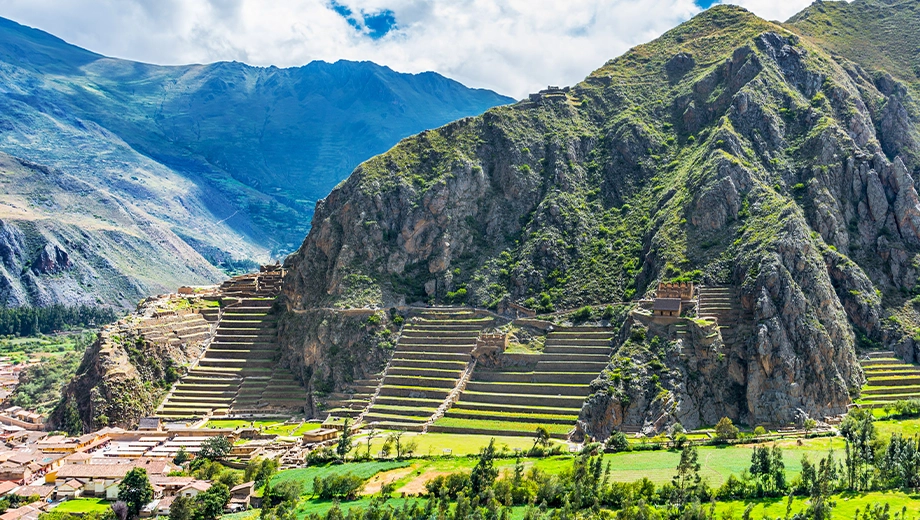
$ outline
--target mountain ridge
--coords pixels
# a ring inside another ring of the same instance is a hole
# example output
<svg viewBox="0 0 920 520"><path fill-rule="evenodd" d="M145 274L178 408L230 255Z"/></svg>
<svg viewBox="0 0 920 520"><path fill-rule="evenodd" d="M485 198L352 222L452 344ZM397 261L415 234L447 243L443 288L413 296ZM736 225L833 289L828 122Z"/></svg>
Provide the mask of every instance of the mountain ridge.
<svg viewBox="0 0 920 520"><path fill-rule="evenodd" d="M727 289L742 333L730 338L708 321L687 337L628 317L609 368L600 375L580 419L586 434L603 439L622 424L706 426L725 416L746 424L781 424L843 413L865 380L855 355L868 348L889 347L908 360L917 359L920 315L908 299L916 292L919 246L916 141L904 138L918 129L910 87L889 76L874 75L825 51L815 39L797 34L795 26L764 21L738 6L718 6L609 62L567 91L503 107L405 139L387 153L363 163L316 208L312 229L299 250L285 261L290 273L285 291L289 310L431 303L462 303L491 308L513 301L543 312L652 296L658 281L694 281ZM296 357L298 342L291 338L289 348Z"/></svg>
<svg viewBox="0 0 920 520"><path fill-rule="evenodd" d="M197 265L205 258L213 265L204 276L190 276L188 282L216 282L222 274L216 267L252 266L293 249L306 233L315 200L325 196L358 162L384 151L401 138L510 100L489 91L469 89L437 74L404 75L368 62L318 63L287 69L253 67L238 63L162 67L105 57L69 44L49 34L5 20L0 23L0 151L71 176L131 207L131 222L152 246L132 263L155 266L160 258L178 254L181 262ZM160 282L154 273L141 284L125 284L115 293L94 293L91 299L112 300L127 308L141 298L176 287L172 262L161 262ZM180 254L155 244L185 242ZM22 299L0 294L0 301L20 306ZM22 257L6 266L9 273L28 259ZM26 299L25 304L43 304L44 299ZM54 208L48 206L43 215L53 218ZM4 286L17 285L11 273Z"/></svg>

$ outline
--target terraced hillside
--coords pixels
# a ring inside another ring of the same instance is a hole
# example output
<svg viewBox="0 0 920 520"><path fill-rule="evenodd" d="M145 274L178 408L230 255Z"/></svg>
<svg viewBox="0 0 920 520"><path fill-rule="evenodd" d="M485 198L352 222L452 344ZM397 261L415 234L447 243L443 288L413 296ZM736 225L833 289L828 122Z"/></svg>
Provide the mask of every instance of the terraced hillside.
<svg viewBox="0 0 920 520"><path fill-rule="evenodd" d="M867 378L867 384L861 391L860 405L875 408L880 408L900 400L916 399L920 398L920 366L905 363L890 351L878 351L869 353L859 361Z"/></svg>
<svg viewBox="0 0 920 520"><path fill-rule="evenodd" d="M222 286L223 295L248 296L231 302L222 312L212 342L188 373L173 389L156 412L163 418L180 419L210 415L241 414L260 414L289 411L302 411L306 401L306 394L288 370L277 366L280 356L277 340L276 316L271 308L280 289L281 275L280 271L233 278Z"/></svg>
<svg viewBox="0 0 920 520"><path fill-rule="evenodd" d="M699 290L698 317L709 320L713 320L718 323L723 342L727 345L735 345L743 342L750 334L750 321L751 317L744 312L737 289L727 286L701 286Z"/></svg>
<svg viewBox="0 0 920 520"><path fill-rule="evenodd" d="M612 333L609 329L596 327L572 327L549 332L543 353L531 355L532 359L526 368L517 370L476 370L457 402L430 427L429 431L452 433L475 433L532 436L539 425L545 427L553 437L565 438L573 429L584 401L590 393L589 383L607 366L611 352Z"/></svg>
<svg viewBox="0 0 920 520"><path fill-rule="evenodd" d="M471 355L482 329L493 324L493 318L482 318L467 310L436 309L427 311L405 325L393 356L387 368L376 396L363 416L364 422L373 423L379 428L394 428L415 431L421 431L442 406L449 406L448 398L472 367L473 359Z"/></svg>

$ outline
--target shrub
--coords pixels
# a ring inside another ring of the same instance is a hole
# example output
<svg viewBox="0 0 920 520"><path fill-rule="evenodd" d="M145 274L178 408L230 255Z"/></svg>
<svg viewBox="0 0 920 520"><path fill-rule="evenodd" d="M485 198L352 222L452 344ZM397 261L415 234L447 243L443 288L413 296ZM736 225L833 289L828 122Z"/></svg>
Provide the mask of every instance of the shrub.
<svg viewBox="0 0 920 520"><path fill-rule="evenodd" d="M624 432L616 431L608 438L605 445L607 450L615 453L619 452L630 451L630 445Z"/></svg>
<svg viewBox="0 0 920 520"><path fill-rule="evenodd" d="M576 311L572 316L573 321L578 322L582 322L591 319L593 312L593 308L590 306L584 306Z"/></svg>
<svg viewBox="0 0 920 520"><path fill-rule="evenodd" d="M327 499L338 498L348 500L352 500L356 499L359 492L364 486L364 479L352 474L346 474L342 475L330 475L326 477L322 477L318 476L314 478L313 488L315 496L321 499Z"/></svg>
<svg viewBox="0 0 920 520"><path fill-rule="evenodd" d="M724 416L715 427L715 431L717 440L724 442L738 438L739 431L738 428L734 426L730 418Z"/></svg>

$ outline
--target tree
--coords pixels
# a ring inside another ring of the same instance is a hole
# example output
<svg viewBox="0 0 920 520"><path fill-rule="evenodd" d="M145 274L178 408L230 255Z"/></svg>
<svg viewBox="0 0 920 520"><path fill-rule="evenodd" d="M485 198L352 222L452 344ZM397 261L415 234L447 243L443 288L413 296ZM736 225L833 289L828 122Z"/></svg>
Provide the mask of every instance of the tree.
<svg viewBox="0 0 920 520"><path fill-rule="evenodd" d="M550 435L546 428L542 426L538 426L535 431L534 442L531 450L531 454L535 454L538 446L544 449L550 445Z"/></svg>
<svg viewBox="0 0 920 520"><path fill-rule="evenodd" d="M352 442L353 434L351 430L351 418L345 418L343 426L343 429L336 447L336 453L340 459L345 459L354 446Z"/></svg>
<svg viewBox="0 0 920 520"><path fill-rule="evenodd" d="M228 455L231 449L231 445L228 439L222 436L216 436L206 439L202 444L198 456L204 459L213 460L221 460Z"/></svg>
<svg viewBox="0 0 920 520"><path fill-rule="evenodd" d="M871 467L875 457L874 450L876 435L876 431L874 423L874 417L870 411L854 408L849 412L840 425L840 432L845 440L845 461L848 486L851 490L857 491L868 488Z"/></svg>
<svg viewBox="0 0 920 520"><path fill-rule="evenodd" d="M169 509L169 520L192 520L195 513L195 502L194 498L186 496L180 494L175 497Z"/></svg>
<svg viewBox="0 0 920 520"><path fill-rule="evenodd" d="M701 467L698 461L698 453L696 448L692 446L686 446L682 449L676 475L672 479L672 484L675 489L675 504L678 509L682 510L695 490L701 485L701 478L699 474Z"/></svg>
<svg viewBox="0 0 920 520"><path fill-rule="evenodd" d="M496 452L494 438L491 438L488 446L481 450L479 459L476 465L473 469L470 475L470 487L473 495L478 495L482 493L487 489L491 487L498 475L498 470L494 468L494 461Z"/></svg>
<svg viewBox="0 0 920 520"><path fill-rule="evenodd" d="M387 456L392 448L395 447L396 453L396 458L398 459L402 458L404 451L403 449L402 438L406 431L398 430L387 435L385 443L382 449Z"/></svg>
<svg viewBox="0 0 920 520"><path fill-rule="evenodd" d="M734 426L730 418L724 417L719 421L715 427L715 431L717 439L723 442L737 438L739 432L738 428Z"/></svg>
<svg viewBox="0 0 920 520"><path fill-rule="evenodd" d="M130 470L124 477L119 486L118 499L126 504L130 518L138 518L141 509L152 500L154 495L153 488L149 481L146 470L138 467Z"/></svg>
<svg viewBox="0 0 920 520"><path fill-rule="evenodd" d="M191 457L189 453L185 450L184 446L180 446L173 460L174 464L181 466L190 460Z"/></svg>
<svg viewBox="0 0 920 520"><path fill-rule="evenodd" d="M206 491L195 496L195 507L194 520L217 520L223 513L224 508L230 500L230 492L228 487L221 483L216 483Z"/></svg>
<svg viewBox="0 0 920 520"><path fill-rule="evenodd" d="M255 482L256 487L260 487L270 479L278 469L278 463L277 459L256 457L248 463L244 473L244 477L245 481L251 481Z"/></svg>

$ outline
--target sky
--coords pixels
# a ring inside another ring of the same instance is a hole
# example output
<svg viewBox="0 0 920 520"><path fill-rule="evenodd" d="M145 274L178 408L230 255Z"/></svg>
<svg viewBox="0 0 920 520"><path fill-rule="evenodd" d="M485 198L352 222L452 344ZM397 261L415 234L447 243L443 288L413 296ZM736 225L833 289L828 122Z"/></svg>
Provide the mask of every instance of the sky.
<svg viewBox="0 0 920 520"><path fill-rule="evenodd" d="M519 99L548 85L576 84L593 70L636 45L652 39L721 0L0 0L0 16L46 31L74 44L111 57L168 65L235 60L258 66L298 67L314 60L370 60L402 72L434 71L473 87L488 88ZM812 0L731 0L766 19L783 21L810 4Z"/></svg>

